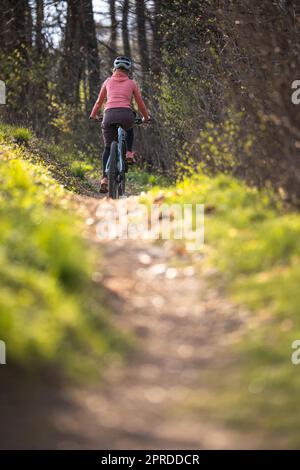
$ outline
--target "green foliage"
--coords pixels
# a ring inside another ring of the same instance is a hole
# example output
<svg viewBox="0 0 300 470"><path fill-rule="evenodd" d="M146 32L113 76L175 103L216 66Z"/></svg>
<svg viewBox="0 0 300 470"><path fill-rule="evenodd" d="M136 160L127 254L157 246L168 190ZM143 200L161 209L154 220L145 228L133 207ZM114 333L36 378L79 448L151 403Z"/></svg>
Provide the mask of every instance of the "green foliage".
<svg viewBox="0 0 300 470"><path fill-rule="evenodd" d="M71 164L71 173L75 176L82 179L85 177L86 173L90 172L93 168L92 166L86 163L74 160Z"/></svg>
<svg viewBox="0 0 300 470"><path fill-rule="evenodd" d="M156 189L143 197L144 202L150 202L159 194L164 203L203 203L206 209L205 224L205 264L217 267L221 277L216 274L213 281L227 287L234 300L249 307L251 313L246 333L235 340L237 349L240 353L239 360L231 367L231 374L218 376L218 387L215 372L204 378L211 387L210 397L203 400L194 397L192 405L213 416L244 428L260 429L267 439L270 435L281 446L299 445L300 418L294 413L295 401L300 392L300 378L298 369L290 363L292 341L300 338L300 319L299 314L300 286L300 215L295 212L287 212L282 202L273 193L252 188L232 177L220 174L213 178L204 175L199 168L199 172L187 177L174 187L163 190Z"/></svg>
<svg viewBox="0 0 300 470"><path fill-rule="evenodd" d="M49 175L43 166L24 160L23 151L6 144L1 143L0 176L1 191L0 202L0 275L1 279L0 296L0 337L7 343L9 361L21 364L25 367L36 367L42 364L55 365L66 368L70 374L85 373L98 370L105 359L111 352L124 350L125 342L116 331L109 326L108 315L103 301L100 287L93 284L92 279L95 255L83 240L80 234L82 222L68 213L65 191Z"/></svg>
<svg viewBox="0 0 300 470"><path fill-rule="evenodd" d="M57 180L67 188L79 192L83 193L95 191L92 181L92 178L96 179L99 175L99 166L98 159L93 159L93 151L87 153L83 152L77 147L69 142L68 145L61 143L55 143L49 140L38 139L33 132L26 128L22 128L6 124L0 122L0 142L9 142L13 144L22 145L26 151L23 156L32 161L46 165L49 170Z"/></svg>
<svg viewBox="0 0 300 470"><path fill-rule="evenodd" d="M231 172L236 171L239 161L240 154L246 155L249 159L251 156L250 151L252 150L253 140L249 134L244 139L241 133L243 113L236 113L230 109L226 111L227 117L220 123L207 122L204 130L201 131L193 144L193 151L198 154L208 171L216 171Z"/></svg>
<svg viewBox="0 0 300 470"><path fill-rule="evenodd" d="M168 181L166 177L162 175L156 174L152 174L142 170L136 169L131 169L127 175L127 181L131 191L136 192L146 191L156 186L164 187L168 185Z"/></svg>
<svg viewBox="0 0 300 470"><path fill-rule="evenodd" d="M51 74L49 69L53 67L53 62L45 49L43 56L37 56L30 46L31 39L28 34L29 43L23 42L15 45L15 49L7 51L4 45L0 43L1 79L6 82L7 96L6 105L3 114L8 122L13 123L30 126L34 128L36 132L44 133L47 126L47 132L51 133L51 120L56 111L52 104L54 87L53 86ZM15 37L8 42L14 44ZM18 28L22 28L23 24L18 24ZM32 28L28 25L29 28L28 33ZM13 14L13 8L10 12ZM12 22L15 18L13 15Z"/></svg>
<svg viewBox="0 0 300 470"><path fill-rule="evenodd" d="M32 138L32 133L29 129L21 127L11 126L7 125L3 123L0 123L0 142L10 140L8 141L14 142L20 145L28 145L28 144Z"/></svg>
<svg viewBox="0 0 300 470"><path fill-rule="evenodd" d="M18 127L17 129L16 127L12 133L13 140L18 144L23 145L27 145L32 137L32 134L30 130L25 128Z"/></svg>

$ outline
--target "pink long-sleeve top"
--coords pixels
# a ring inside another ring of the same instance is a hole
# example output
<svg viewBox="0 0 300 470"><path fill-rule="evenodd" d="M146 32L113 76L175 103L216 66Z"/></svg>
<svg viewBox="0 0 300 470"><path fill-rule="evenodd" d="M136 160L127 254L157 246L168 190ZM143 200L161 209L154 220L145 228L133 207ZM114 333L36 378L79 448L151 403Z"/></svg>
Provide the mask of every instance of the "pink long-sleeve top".
<svg viewBox="0 0 300 470"><path fill-rule="evenodd" d="M91 117L95 117L98 111L102 106L106 98L105 110L113 108L128 108L132 109L132 96L135 100L139 110L143 117L147 120L150 118L146 107L141 95L140 89L136 82L128 77L126 74L119 70L117 70L113 75L104 82L100 90L99 95L91 113Z"/></svg>

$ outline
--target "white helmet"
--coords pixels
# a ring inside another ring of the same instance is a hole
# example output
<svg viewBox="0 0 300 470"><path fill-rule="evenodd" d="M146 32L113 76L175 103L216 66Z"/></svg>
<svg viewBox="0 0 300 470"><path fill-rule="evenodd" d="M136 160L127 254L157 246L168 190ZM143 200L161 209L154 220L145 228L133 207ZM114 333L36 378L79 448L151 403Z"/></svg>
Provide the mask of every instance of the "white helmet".
<svg viewBox="0 0 300 470"><path fill-rule="evenodd" d="M128 71L130 71L132 67L132 62L129 58L122 56L120 56L116 58L114 62L114 68L117 69L124 69Z"/></svg>

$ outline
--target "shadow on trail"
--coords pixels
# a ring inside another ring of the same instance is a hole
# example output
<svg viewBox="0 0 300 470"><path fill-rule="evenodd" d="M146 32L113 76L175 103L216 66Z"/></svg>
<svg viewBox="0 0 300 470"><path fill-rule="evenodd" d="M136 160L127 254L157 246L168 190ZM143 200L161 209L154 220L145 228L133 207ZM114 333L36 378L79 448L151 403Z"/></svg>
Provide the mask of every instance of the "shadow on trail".
<svg viewBox="0 0 300 470"><path fill-rule="evenodd" d="M1 384L0 391L0 414L1 418L0 433L0 449L56 449L69 442L76 442L76 435L73 433L62 431L55 419L62 413L66 415L74 413L74 406L64 394L64 389L59 379L53 377L49 377L38 376L32 372L28 374L7 364L0 369Z"/></svg>

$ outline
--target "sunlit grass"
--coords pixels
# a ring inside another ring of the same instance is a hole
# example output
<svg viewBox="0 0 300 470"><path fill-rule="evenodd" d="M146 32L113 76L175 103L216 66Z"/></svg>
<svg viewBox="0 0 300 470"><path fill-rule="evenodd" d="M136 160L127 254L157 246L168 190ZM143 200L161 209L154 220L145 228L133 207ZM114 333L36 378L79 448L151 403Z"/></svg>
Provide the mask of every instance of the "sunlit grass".
<svg viewBox="0 0 300 470"><path fill-rule="evenodd" d="M71 163L71 173L76 177L83 179L87 173L91 171L93 168L92 166L84 162L81 162L76 160Z"/></svg>
<svg viewBox="0 0 300 470"><path fill-rule="evenodd" d="M159 187L166 187L169 183L168 179L165 176L148 172L142 170L137 167L130 167L129 171L126 177L128 185L131 191L136 192L147 191L151 189L156 186Z"/></svg>
<svg viewBox="0 0 300 470"><path fill-rule="evenodd" d="M10 140L20 145L27 145L32 138L32 133L29 129L21 127L7 125L3 123L0 122L0 142L6 140Z"/></svg>
<svg viewBox="0 0 300 470"><path fill-rule="evenodd" d="M275 442L280 446L300 445L300 419L297 413L297 398L300 393L300 372L291 362L291 341L300 338L300 318L299 314L300 296L300 214L287 209L274 193L250 187L230 176L221 175L211 178L198 172L180 182L176 186L162 190L157 188L142 198L144 202L149 203L159 196L164 203L193 203L204 204L206 209L205 228L204 264L218 269L219 275L211 280L226 290L234 301L248 306L251 313L246 326L246 332L235 345L230 347L230 353L235 354L236 360L224 374L213 371L200 375L210 389L209 396L204 400L196 394L192 396L190 405L204 413L242 429L260 432L268 442Z"/></svg>

